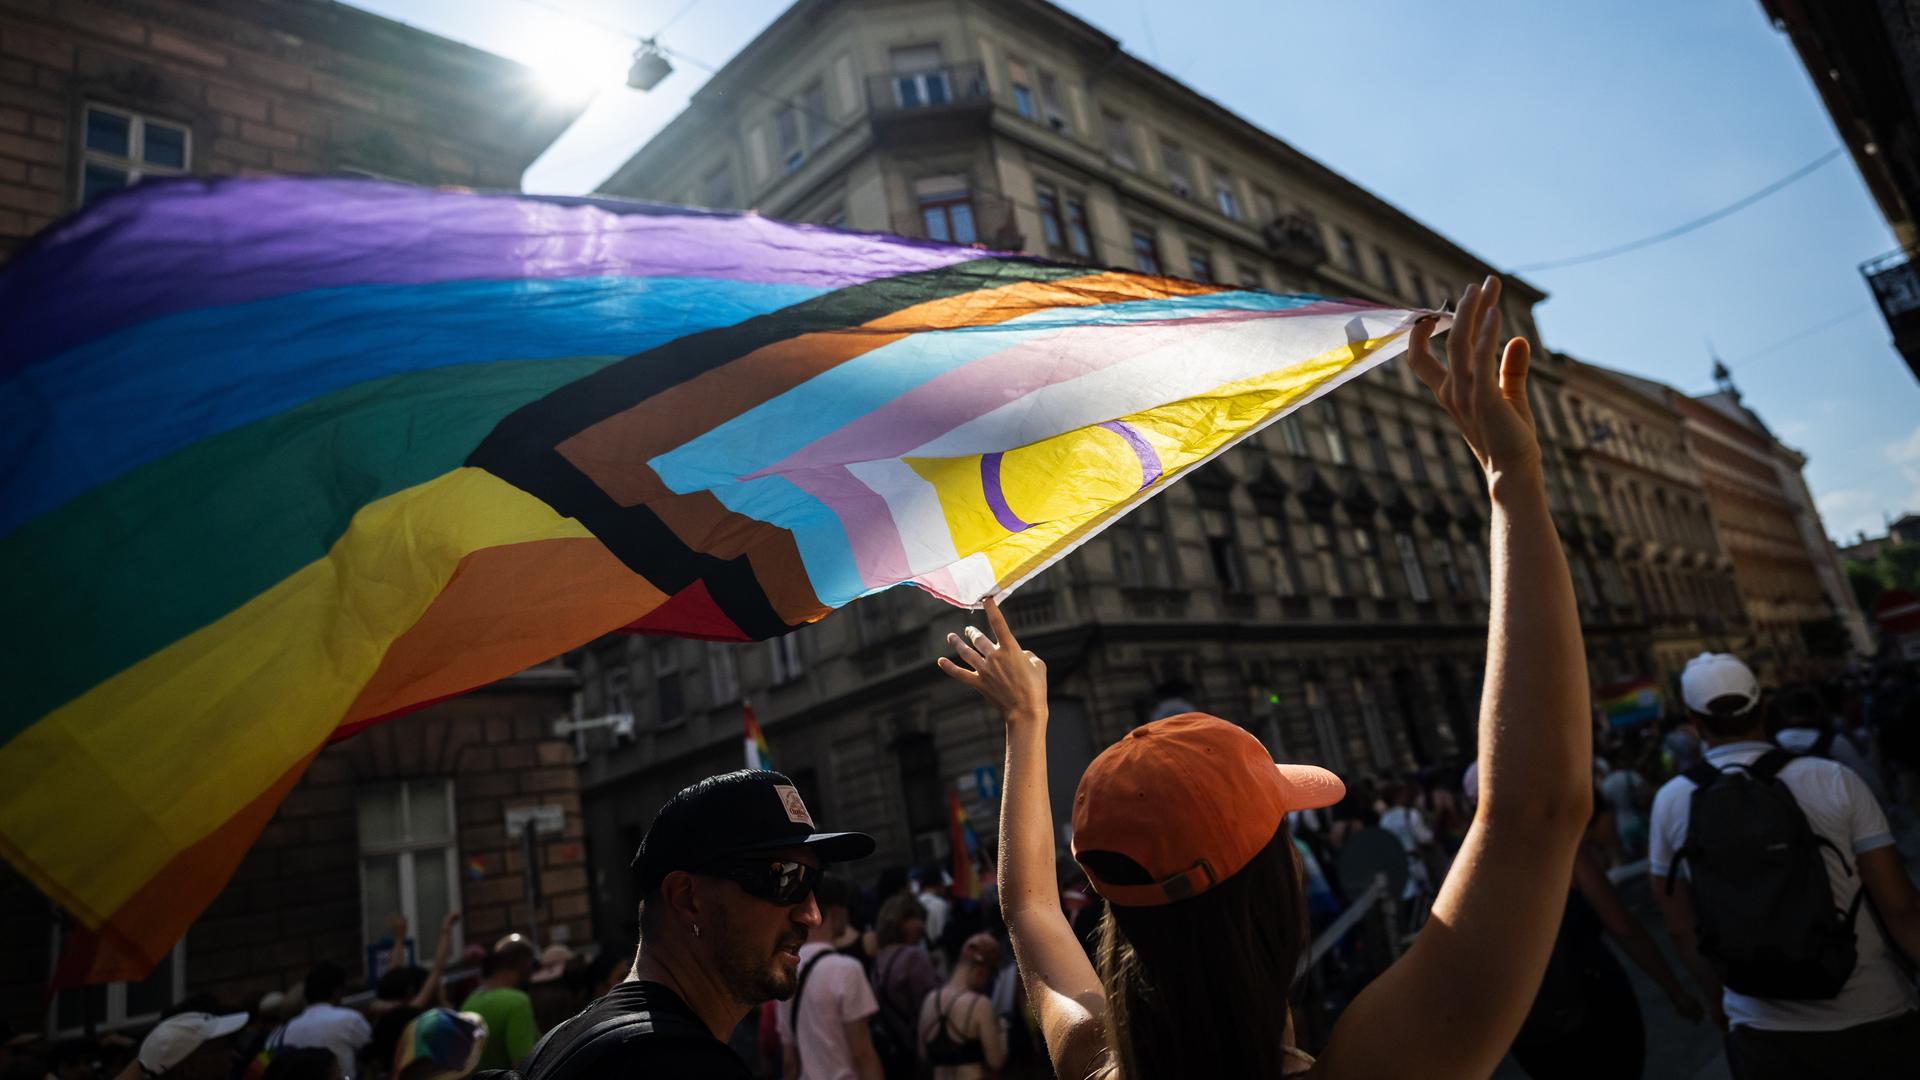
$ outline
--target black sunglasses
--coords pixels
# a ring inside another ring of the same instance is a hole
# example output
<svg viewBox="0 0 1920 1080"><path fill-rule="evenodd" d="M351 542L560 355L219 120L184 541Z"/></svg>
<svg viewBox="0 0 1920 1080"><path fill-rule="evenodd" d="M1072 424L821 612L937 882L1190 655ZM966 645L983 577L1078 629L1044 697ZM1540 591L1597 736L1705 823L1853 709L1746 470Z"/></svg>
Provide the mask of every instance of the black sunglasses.
<svg viewBox="0 0 1920 1080"><path fill-rule="evenodd" d="M794 905L802 902L813 892L823 873L820 868L794 861L778 861L734 860L705 865L693 872L734 882L751 896L780 905Z"/></svg>

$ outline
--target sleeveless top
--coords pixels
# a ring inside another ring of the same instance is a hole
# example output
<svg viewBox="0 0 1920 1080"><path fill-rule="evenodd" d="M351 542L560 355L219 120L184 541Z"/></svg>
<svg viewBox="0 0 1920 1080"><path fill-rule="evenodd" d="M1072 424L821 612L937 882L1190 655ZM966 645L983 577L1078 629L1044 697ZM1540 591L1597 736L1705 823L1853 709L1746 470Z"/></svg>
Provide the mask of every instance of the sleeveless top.
<svg viewBox="0 0 1920 1080"><path fill-rule="evenodd" d="M985 1046L978 1036L964 1040L953 1030L947 1010L949 1004L940 998L946 987L936 992L934 1004L938 1020L937 1027L925 1039L928 1062L938 1066L952 1066L985 1063ZM969 999L969 993L962 993L951 1000L962 1001Z"/></svg>

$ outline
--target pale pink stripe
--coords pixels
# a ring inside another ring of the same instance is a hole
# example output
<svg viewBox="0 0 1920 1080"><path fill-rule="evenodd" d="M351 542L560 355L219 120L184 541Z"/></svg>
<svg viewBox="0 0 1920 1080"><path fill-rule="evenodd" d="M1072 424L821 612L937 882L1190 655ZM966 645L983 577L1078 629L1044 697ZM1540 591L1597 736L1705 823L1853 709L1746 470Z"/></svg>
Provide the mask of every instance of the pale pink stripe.
<svg viewBox="0 0 1920 1080"><path fill-rule="evenodd" d="M1211 326L1283 318L1381 310L1377 306L1336 301L1324 301L1282 312L1223 311L1204 315L1120 324L1075 326L1059 329L940 375L769 466L741 478L748 479L843 463L895 458L993 410L1043 388L1089 374L1179 340L1184 335ZM1113 345L1089 346L1086 334L1108 331ZM1083 339L1064 351L1059 340L1072 335Z"/></svg>
<svg viewBox="0 0 1920 1080"><path fill-rule="evenodd" d="M869 587L901 582L915 576L888 502L842 466L831 465L797 470L784 478L829 508L840 519L847 534L861 579ZM919 576L930 584L956 594L959 588L945 567Z"/></svg>

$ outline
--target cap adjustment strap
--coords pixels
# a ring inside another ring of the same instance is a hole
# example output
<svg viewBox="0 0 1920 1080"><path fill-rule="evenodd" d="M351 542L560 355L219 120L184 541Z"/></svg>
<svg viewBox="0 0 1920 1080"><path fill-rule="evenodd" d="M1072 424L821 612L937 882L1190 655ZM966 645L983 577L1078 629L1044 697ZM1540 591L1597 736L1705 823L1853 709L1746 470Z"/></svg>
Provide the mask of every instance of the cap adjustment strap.
<svg viewBox="0 0 1920 1080"><path fill-rule="evenodd" d="M1218 884L1220 879L1206 859L1201 858L1189 868L1158 883L1135 885L1111 885L1089 877L1096 890L1102 897L1115 904L1136 907L1155 906L1185 899L1198 894Z"/></svg>

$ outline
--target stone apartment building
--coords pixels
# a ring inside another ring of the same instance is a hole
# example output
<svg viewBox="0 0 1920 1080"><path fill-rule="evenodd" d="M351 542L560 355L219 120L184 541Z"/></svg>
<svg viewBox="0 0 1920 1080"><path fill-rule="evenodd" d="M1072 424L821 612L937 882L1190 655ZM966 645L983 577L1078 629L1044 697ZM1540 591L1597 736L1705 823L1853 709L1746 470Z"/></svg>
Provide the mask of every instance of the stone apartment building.
<svg viewBox="0 0 1920 1080"><path fill-rule="evenodd" d="M59 216L124 183L164 175L354 171L419 182L515 188L523 171L579 112L547 102L518 65L350 7L321 0L0 0L0 257ZM233 1006L252 993L296 985L309 964L327 959L361 972L392 911L405 912L430 951L441 914L451 906L465 910L461 942L486 942L537 917L547 938L590 939L584 835L571 744L551 737L553 720L568 713L577 675L549 666L364 733L321 752L216 902L146 981L42 996L60 936L58 912L10 871L0 870L0 1017L20 1030L123 1026L150 1019L182 996L206 992ZM505 835L509 807L559 806L563 830L537 837L544 901L529 913L523 844Z"/></svg>
<svg viewBox="0 0 1920 1080"><path fill-rule="evenodd" d="M1732 650L1749 632L1731 560L1722 545L1683 421L1672 402L1679 392L1659 383L1566 358L1565 410L1571 433L1599 513L1588 526L1596 557L1591 559L1595 590L1627 602L1644 617L1653 665L1648 673L1667 683L1699 652ZM1584 560L1574 560L1575 578L1588 571Z"/></svg>
<svg viewBox="0 0 1920 1080"><path fill-rule="evenodd" d="M1778 681L1838 667L1855 643L1843 612L1859 618L1857 606L1845 593L1836 560L1808 500L1796 493L1805 459L1779 442L1756 415L1741 404L1738 391L1725 381L1717 393L1696 398L1674 394L1670 400L1685 422L1688 451L1697 463L1713 517L1731 562L1751 632L1735 644L1764 681ZM1818 546L1811 546L1801 519L1812 514Z"/></svg>
<svg viewBox="0 0 1920 1080"><path fill-rule="evenodd" d="M1071 261L1409 305L1436 305L1494 268L1311 158L1123 51L1113 38L1041 0L806 0L793 6L696 94L688 109L602 185L604 192L1019 250ZM1097 749L1154 714L1186 702L1248 725L1277 752L1361 775L1456 759L1470 749L1483 659L1487 593L1486 508L1477 470L1444 415L1403 365L1390 365L1283 421L1162 494L1015 595L1008 615L1053 671L1053 793L1061 819L1080 772ZM908 589L873 596L780 640L746 646L611 638L581 652L586 713L615 716L617 727L584 739L583 789L593 850L631 851L657 805L685 781L740 764L741 699L751 699L779 768L795 776L824 822L874 831L882 847L869 867L931 860L945 850L944 792L956 788L985 836L998 812L991 795L1000 746L996 719L931 665L964 614ZM1554 505L1578 560L1602 557L1577 523L1596 514L1559 407L1566 365L1544 354L1534 367ZM1628 595L1581 586L1598 679L1625 677L1647 666L1644 621ZM631 932L634 899L618 866L594 872L597 922ZM1509 278L1507 326L1535 336L1531 310L1545 295Z"/></svg>

